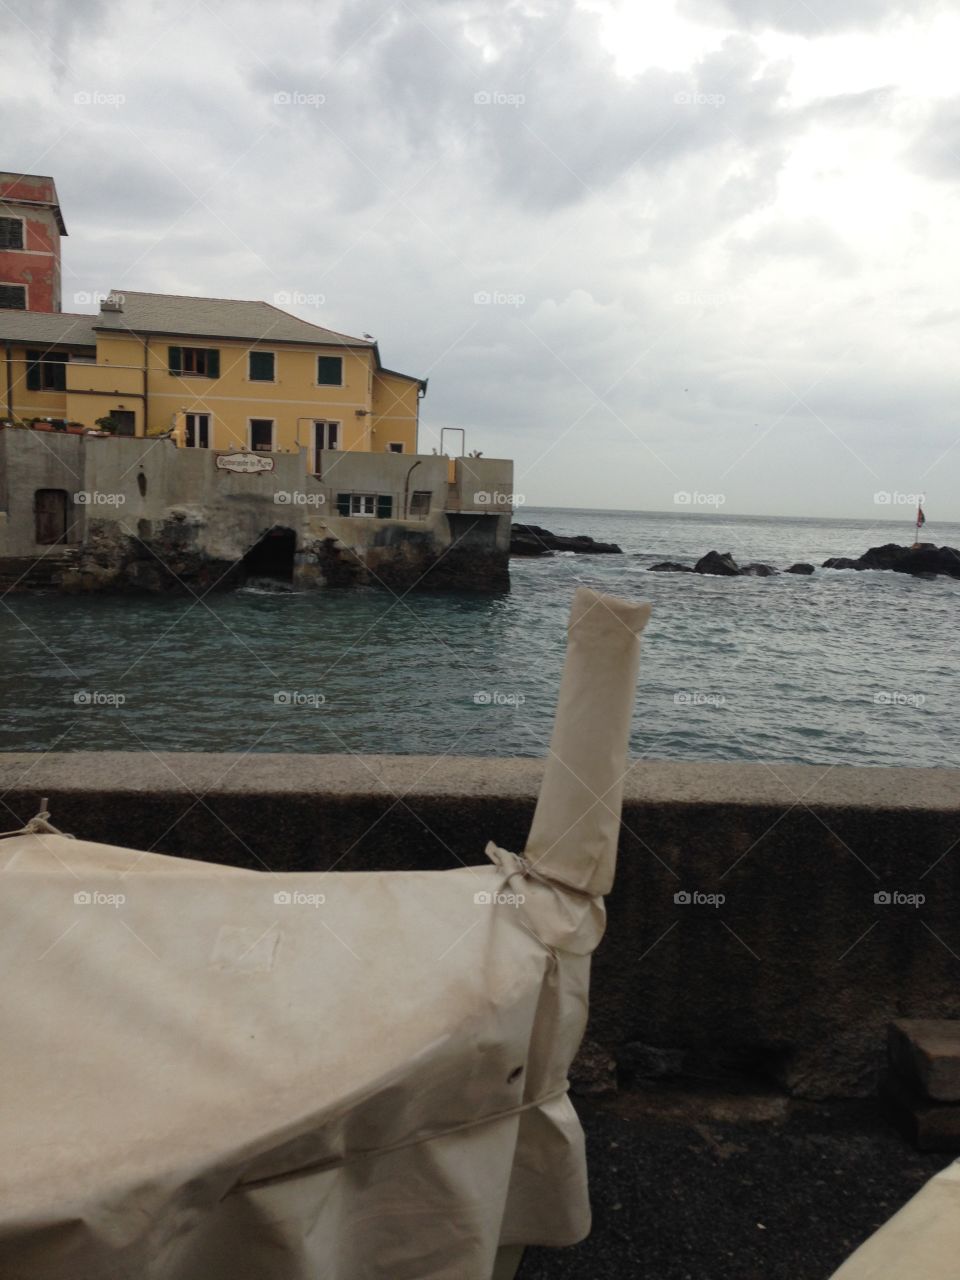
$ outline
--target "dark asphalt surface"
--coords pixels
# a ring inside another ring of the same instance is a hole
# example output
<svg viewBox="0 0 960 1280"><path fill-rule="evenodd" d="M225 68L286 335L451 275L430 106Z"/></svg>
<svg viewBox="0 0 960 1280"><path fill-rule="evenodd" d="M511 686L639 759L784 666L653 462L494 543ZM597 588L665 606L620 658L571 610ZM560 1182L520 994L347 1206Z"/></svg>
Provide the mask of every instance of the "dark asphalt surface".
<svg viewBox="0 0 960 1280"><path fill-rule="evenodd" d="M579 1246L562 1250L528 1249L516 1280L826 1280L854 1248L914 1194L926 1180L951 1162L950 1154L919 1155L878 1115L873 1104L801 1105L780 1119L717 1121L707 1107L698 1119L696 1104L683 1116L658 1115L650 1100L623 1095L605 1101L574 1100L586 1130L594 1224L591 1236Z"/></svg>

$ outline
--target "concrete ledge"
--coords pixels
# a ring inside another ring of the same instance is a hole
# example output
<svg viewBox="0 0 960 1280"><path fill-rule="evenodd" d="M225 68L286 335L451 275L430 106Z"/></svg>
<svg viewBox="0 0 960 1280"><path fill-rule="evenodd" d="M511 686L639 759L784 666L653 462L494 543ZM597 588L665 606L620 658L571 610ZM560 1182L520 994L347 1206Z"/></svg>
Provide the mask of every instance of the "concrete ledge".
<svg viewBox="0 0 960 1280"><path fill-rule="evenodd" d="M652 1057L635 1046L679 1051L685 1073L703 1078L766 1077L802 1097L857 1096L875 1091L888 1022L898 1017L960 1017L960 771L641 762L627 776L617 886L608 901L609 930L595 960L590 1036L625 1065ZM48 795L55 825L84 838L253 867L307 870L435 869L482 862L486 839L516 850L523 848L542 773L541 761L430 757L73 753L0 756L4 829L26 821Z"/></svg>

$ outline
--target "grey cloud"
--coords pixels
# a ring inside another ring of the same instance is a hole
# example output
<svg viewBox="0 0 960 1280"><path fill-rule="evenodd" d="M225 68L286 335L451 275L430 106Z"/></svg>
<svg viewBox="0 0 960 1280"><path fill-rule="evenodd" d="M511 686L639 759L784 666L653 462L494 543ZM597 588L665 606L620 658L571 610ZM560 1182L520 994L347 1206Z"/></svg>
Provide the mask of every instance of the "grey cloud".
<svg viewBox="0 0 960 1280"><path fill-rule="evenodd" d="M900 18L938 11L944 7L942 0L684 0L680 8L689 18L720 24L731 22L741 29L752 30L774 29L812 37L847 30L867 30Z"/></svg>

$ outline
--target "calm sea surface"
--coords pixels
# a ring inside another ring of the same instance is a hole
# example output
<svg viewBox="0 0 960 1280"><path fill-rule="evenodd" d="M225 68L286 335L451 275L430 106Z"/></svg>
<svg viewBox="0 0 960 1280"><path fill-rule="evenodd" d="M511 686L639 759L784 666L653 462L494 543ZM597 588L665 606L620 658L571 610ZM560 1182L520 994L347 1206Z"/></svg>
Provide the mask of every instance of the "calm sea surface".
<svg viewBox="0 0 960 1280"><path fill-rule="evenodd" d="M646 632L631 750L647 758L782 761L815 764L960 766L957 658L960 580L917 581L891 573L818 570L813 577L730 579L646 572L657 559L693 560L711 548L778 566L864 552L870 544L911 541L909 514L903 523L523 509L521 518L561 533L585 533L621 544L625 555L512 561L512 592L496 597L409 595L401 600L377 590L276 594L251 590L194 600L7 595L1 614L5 693L0 748L9 751L121 749L542 755L546 749L564 649L564 625L572 593L580 583L630 598L651 600L655 611ZM928 524L927 539L960 547L960 526Z"/></svg>

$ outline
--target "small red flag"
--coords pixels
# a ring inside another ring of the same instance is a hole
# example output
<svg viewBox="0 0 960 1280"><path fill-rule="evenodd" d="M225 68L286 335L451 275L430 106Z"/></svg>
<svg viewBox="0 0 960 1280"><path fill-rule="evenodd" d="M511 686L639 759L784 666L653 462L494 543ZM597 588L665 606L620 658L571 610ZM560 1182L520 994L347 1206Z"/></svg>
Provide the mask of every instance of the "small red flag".
<svg viewBox="0 0 960 1280"><path fill-rule="evenodd" d="M924 525L926 521L924 513L921 506L918 506L917 521L917 526L918 528Z"/></svg>

